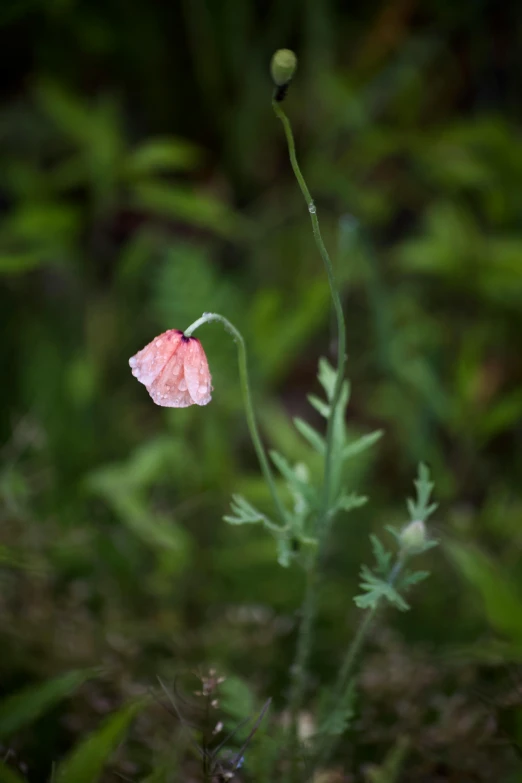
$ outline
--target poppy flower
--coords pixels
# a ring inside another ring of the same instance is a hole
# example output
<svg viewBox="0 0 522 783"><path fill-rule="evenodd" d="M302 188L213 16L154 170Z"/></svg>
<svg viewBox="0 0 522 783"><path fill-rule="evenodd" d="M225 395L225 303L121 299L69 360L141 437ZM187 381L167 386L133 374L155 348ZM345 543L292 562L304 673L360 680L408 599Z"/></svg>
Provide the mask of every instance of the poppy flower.
<svg viewBox="0 0 522 783"><path fill-rule="evenodd" d="M166 407L185 407L195 404L202 406L208 404L211 399L211 377L205 353L199 340L194 337L188 337L180 330L171 329L161 334L129 360L132 373L147 389L154 402L158 405Z"/></svg>

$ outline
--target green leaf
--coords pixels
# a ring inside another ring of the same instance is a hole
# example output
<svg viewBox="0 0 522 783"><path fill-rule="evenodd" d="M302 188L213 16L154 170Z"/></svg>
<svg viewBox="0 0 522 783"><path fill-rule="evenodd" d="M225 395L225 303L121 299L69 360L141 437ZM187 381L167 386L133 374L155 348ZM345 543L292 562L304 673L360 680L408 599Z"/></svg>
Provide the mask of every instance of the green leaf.
<svg viewBox="0 0 522 783"><path fill-rule="evenodd" d="M343 459L345 460L357 455L363 451L369 448L377 442L383 436L383 430L378 430L369 434L362 436L355 441L345 446L343 450Z"/></svg>
<svg viewBox="0 0 522 783"><path fill-rule="evenodd" d="M321 399L311 393L307 398L312 406L325 418L328 419L331 411L331 407Z"/></svg>
<svg viewBox="0 0 522 783"><path fill-rule="evenodd" d="M267 517L246 500L242 495L234 494L232 497L231 506L234 516L224 516L223 518L227 523L236 525L261 523L270 530L279 532L280 528Z"/></svg>
<svg viewBox="0 0 522 783"><path fill-rule="evenodd" d="M22 274L32 270L44 264L45 260L41 252L35 251L24 252L0 252L0 274L10 275L17 274Z"/></svg>
<svg viewBox="0 0 522 783"><path fill-rule="evenodd" d="M361 496L354 493L348 494L341 494L341 495L336 502L335 509L340 510L347 512L360 507L366 504L369 499L365 496Z"/></svg>
<svg viewBox="0 0 522 783"><path fill-rule="evenodd" d="M477 548L471 545L465 545L455 542L448 542L445 546L446 550L462 575L478 593L482 599L485 617L493 629L518 643L522 642L522 596L513 583L494 562Z"/></svg>
<svg viewBox="0 0 522 783"><path fill-rule="evenodd" d="M285 568L289 567L293 554L290 543L286 537L281 536L277 540L277 557L279 565Z"/></svg>
<svg viewBox="0 0 522 783"><path fill-rule="evenodd" d="M407 571L400 580L400 589L406 589L424 580L430 576L430 571L417 571L409 573Z"/></svg>
<svg viewBox="0 0 522 783"><path fill-rule="evenodd" d="M326 446L324 438L312 427L305 421L299 417L295 417L293 420L297 429L308 442L319 454L324 455L326 450Z"/></svg>
<svg viewBox="0 0 522 783"><path fill-rule="evenodd" d="M127 156L126 169L128 176L141 176L160 171L190 170L196 167L201 159L201 151L194 145L181 139L171 138L156 138L142 144Z"/></svg>
<svg viewBox="0 0 522 783"><path fill-rule="evenodd" d="M386 550L377 536L372 534L370 537L372 547L377 565L377 572L383 574L387 574L389 570L392 554Z"/></svg>
<svg viewBox="0 0 522 783"><path fill-rule="evenodd" d="M292 468L288 462L280 453L272 449L270 456L275 465L293 492L298 493L303 496L308 504L312 507L317 507L318 499L316 490L308 483L303 480L301 471Z"/></svg>
<svg viewBox="0 0 522 783"><path fill-rule="evenodd" d="M361 568L361 580L360 588L366 593L355 597L354 601L359 608L375 608L382 598L403 612L409 609L409 605L389 582L374 574L368 567L363 565Z"/></svg>
<svg viewBox="0 0 522 783"><path fill-rule="evenodd" d="M144 181L135 184L132 191L134 205L158 215L175 219L196 226L213 230L220 235L229 237L238 233L241 223L239 216L223 203L209 196L198 193L183 186L174 186L154 181Z"/></svg>
<svg viewBox="0 0 522 783"><path fill-rule="evenodd" d="M355 690L354 681L352 680L349 685L340 702L334 707L331 706L333 699L336 699L336 694L327 693L324 705L320 711L327 713L320 720L317 734L329 736L339 736L345 733L349 727L355 715L354 702L355 704Z"/></svg>
<svg viewBox="0 0 522 783"><path fill-rule="evenodd" d="M0 783L26 783L26 780L17 773L3 762L0 761Z"/></svg>
<svg viewBox="0 0 522 783"><path fill-rule="evenodd" d="M6 698L0 705L0 736L3 740L37 720L42 714L51 709L60 701L69 695L84 682L95 674L95 669L72 671L47 681L40 685L28 687Z"/></svg>
<svg viewBox="0 0 522 783"><path fill-rule="evenodd" d="M95 783L101 775L104 767L109 760L111 755L123 739L131 722L137 713L143 706L143 702L139 702L128 705L108 718L99 729L91 734L72 750L70 754L61 762L56 771L55 783Z"/></svg>
<svg viewBox="0 0 522 783"><path fill-rule="evenodd" d="M421 462L418 469L418 477L414 482L417 492L417 496L416 500L410 499L407 500L407 507L412 521L425 521L438 507L437 503L429 504L431 494L434 484L430 480L429 468Z"/></svg>
<svg viewBox="0 0 522 783"><path fill-rule="evenodd" d="M337 374L326 358L322 357L319 360L319 364L318 379L321 384L322 385L328 400L331 401L333 397Z"/></svg>

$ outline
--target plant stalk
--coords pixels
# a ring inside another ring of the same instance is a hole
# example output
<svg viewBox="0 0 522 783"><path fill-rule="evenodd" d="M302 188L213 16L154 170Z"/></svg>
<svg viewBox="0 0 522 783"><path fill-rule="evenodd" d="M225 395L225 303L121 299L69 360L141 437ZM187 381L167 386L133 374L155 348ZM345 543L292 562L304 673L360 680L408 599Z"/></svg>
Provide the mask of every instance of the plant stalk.
<svg viewBox="0 0 522 783"><path fill-rule="evenodd" d="M334 697L329 709L330 714L340 709L343 704L347 702L349 689L355 666L369 631L373 624L377 614L382 605L382 597L373 607L367 610L359 625L358 629L347 651L338 673L336 681L332 691ZM318 747L314 768L322 767L328 763L340 736L332 735L325 735L323 743ZM400 554L388 577L387 581L392 587L395 583L404 565L404 559Z"/></svg>
<svg viewBox="0 0 522 783"><path fill-rule="evenodd" d="M307 586L301 613L301 618L295 659L292 669L292 685L289 703L292 746L295 754L298 743L298 717L303 703L306 684L308 663L311 651L312 631L317 611L317 598L319 582L319 565L324 552L328 536L330 512L332 500L332 470L334 430L336 418L335 413L341 397L346 357L346 340L344 315L331 260L323 240L317 215L317 210L297 160L294 139L290 121L274 96L272 103L274 112L283 125L287 143L290 161L295 176L308 208L311 220L314 239L326 271L337 322L337 376L331 403L331 409L327 427L323 485L323 497L317 525L319 540L318 550L307 566Z"/></svg>
<svg viewBox="0 0 522 783"><path fill-rule="evenodd" d="M247 422L250 434L258 459L261 469L268 486L279 517L283 526L287 524L287 516L285 508L279 496L272 470L260 437L253 406L248 370L246 346L243 336L231 322L222 315L215 313L205 313L187 328L184 333L188 337L203 324L218 320L232 336L237 345L238 353L238 363L241 389L246 412Z"/></svg>

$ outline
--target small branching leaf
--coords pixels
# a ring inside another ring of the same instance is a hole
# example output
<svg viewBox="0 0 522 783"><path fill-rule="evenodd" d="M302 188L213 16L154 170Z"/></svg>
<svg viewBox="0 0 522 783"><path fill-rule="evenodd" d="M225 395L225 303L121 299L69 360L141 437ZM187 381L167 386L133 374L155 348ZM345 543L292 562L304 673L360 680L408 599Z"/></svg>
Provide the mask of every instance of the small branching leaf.
<svg viewBox="0 0 522 783"><path fill-rule="evenodd" d="M397 608L402 611L408 610L409 606L399 593L389 582L373 573L368 567L363 565L361 568L361 579L360 588L365 592L353 599L359 608L375 608L381 599L384 599Z"/></svg>
<svg viewBox="0 0 522 783"><path fill-rule="evenodd" d="M335 505L335 510L342 510L348 512L360 507L366 504L369 499L365 496L358 495L355 493L351 493L349 494L342 494L338 499Z"/></svg>
<svg viewBox="0 0 522 783"><path fill-rule="evenodd" d="M415 500L411 499L407 499L407 506L410 517L412 521L425 521L437 508L438 504L434 503L430 504L429 501L434 484L430 480L429 468L421 462L418 469L418 477L414 482L417 492L417 496Z"/></svg>
<svg viewBox="0 0 522 783"><path fill-rule="evenodd" d="M279 530L278 526L240 495L235 494L232 496L231 507L234 516L229 515L222 517L227 523L236 525L261 523L267 528L272 531Z"/></svg>
<svg viewBox="0 0 522 783"><path fill-rule="evenodd" d="M321 736L340 736L346 732L350 725L355 715L354 703L355 701L355 689L353 679L349 685L341 701L335 707L331 708L332 697L338 695L329 693L325 699L317 734Z"/></svg>
<svg viewBox="0 0 522 783"><path fill-rule="evenodd" d="M383 430L378 430L369 434L362 436L353 442L346 445L343 450L343 460L351 458L359 454L372 446L380 439L383 434Z"/></svg>
<svg viewBox="0 0 522 783"><path fill-rule="evenodd" d="M295 417L293 420L296 428L307 441L319 454L324 455L326 450L326 446L324 438L312 427L305 421L299 417Z"/></svg>

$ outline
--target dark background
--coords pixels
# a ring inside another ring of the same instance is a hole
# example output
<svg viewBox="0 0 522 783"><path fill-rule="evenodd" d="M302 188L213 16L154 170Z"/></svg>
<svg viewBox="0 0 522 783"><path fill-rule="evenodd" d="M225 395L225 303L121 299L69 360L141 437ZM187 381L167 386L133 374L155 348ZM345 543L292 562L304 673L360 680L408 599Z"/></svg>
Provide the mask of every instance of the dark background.
<svg viewBox="0 0 522 783"><path fill-rule="evenodd" d="M129 373L128 358L165 328L185 328L204 311L220 311L239 327L247 340L256 402L265 440L292 459L319 469L290 421L296 413L317 425L305 394L319 389L315 378L318 356L336 357L327 282L311 235L309 218L289 166L282 129L271 110L270 57L278 46L294 47L300 64L285 106L294 126L298 150L344 294L351 394L348 424L354 435L382 427L386 437L349 466L348 484L371 497L367 507L339 519L327 566L307 716L313 723L318 685L331 680L359 616L351 598L357 590L359 564L370 560L368 533L406 521L405 503L420 458L430 464L440 505L432 529L443 544L423 558L433 576L414 591L410 613L383 615L364 656L356 723L339 753L342 780L368 780L401 736L409 745L396 780L519 781L522 737L522 576L521 561L522 391L522 268L521 5L508 3L397 0L388 2L204 0L160 1L3 0L0 9L0 326L1 332L0 451L0 691L5 695L76 668L100 666L100 673L38 721L4 737L10 765L25 764L28 781L49 781L52 763L140 689L214 664L227 678L224 711L237 719L272 695L274 725L284 704L303 584L300 571L276 566L274 542L256 527L230 528L221 520L233 491L268 506L241 407L234 346L218 324L200 330L214 380L214 399L207 409L159 410ZM139 781L169 760L163 780L199 780L198 766L185 766L177 720L152 707L138 721L111 768Z"/></svg>

